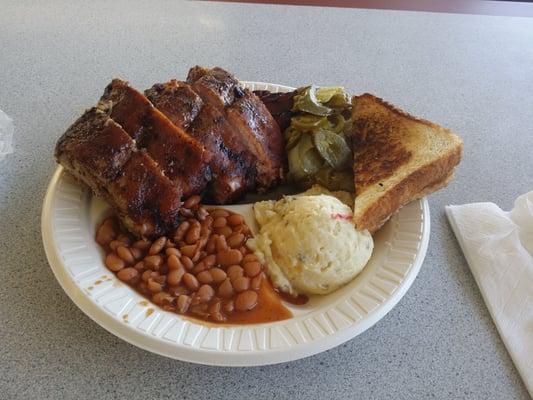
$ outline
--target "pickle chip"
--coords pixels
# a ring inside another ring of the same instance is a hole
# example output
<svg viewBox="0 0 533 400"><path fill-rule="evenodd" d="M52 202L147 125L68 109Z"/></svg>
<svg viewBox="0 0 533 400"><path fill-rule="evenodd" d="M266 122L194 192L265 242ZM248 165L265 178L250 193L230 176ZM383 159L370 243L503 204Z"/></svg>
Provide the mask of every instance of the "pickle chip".
<svg viewBox="0 0 533 400"><path fill-rule="evenodd" d="M332 109L321 104L316 97L317 86L312 85L302 90L304 91L294 97L294 102L293 111L301 111L320 116L326 116L332 113Z"/></svg>
<svg viewBox="0 0 533 400"><path fill-rule="evenodd" d="M302 164L302 169L306 175L311 175L316 173L324 163L319 153L315 147L312 139L310 135L303 135L298 145L299 149L300 156L300 160Z"/></svg>
<svg viewBox="0 0 533 400"><path fill-rule="evenodd" d="M330 122L327 117L321 116L317 116L309 114L301 114L291 118L291 128L299 130L303 132L309 132L314 130L318 128L327 128L330 126Z"/></svg>
<svg viewBox="0 0 533 400"><path fill-rule="evenodd" d="M321 87L316 90L316 97L319 102L331 108L343 108L349 106L350 104L349 96L343 87L337 86L330 87Z"/></svg>
<svg viewBox="0 0 533 400"><path fill-rule="evenodd" d="M344 131L345 124L346 122L344 117L340 114L334 114L328 117L329 127L326 129L336 133L340 133Z"/></svg>
<svg viewBox="0 0 533 400"><path fill-rule="evenodd" d="M313 136L313 140L315 147L320 155L333 169L340 170L349 166L351 159L351 151L343 137L333 132L326 130L318 130Z"/></svg>
<svg viewBox="0 0 533 400"><path fill-rule="evenodd" d="M310 175L315 174L320 169L323 164L323 161L320 155L316 149L309 134L303 134L295 147L290 150L288 154L289 170L291 179L295 180L296 182L308 179Z"/></svg>
<svg viewBox="0 0 533 400"><path fill-rule="evenodd" d="M290 127L285 130L284 135L289 167L287 178L296 183L301 187L305 187L317 182L331 190L343 190L353 192L354 188L353 174L351 170L352 160L352 153L345 139L346 132L350 132L352 123L350 117L351 105L349 95L342 86L320 87L312 85L297 89L292 110L294 114L291 119Z"/></svg>
<svg viewBox="0 0 533 400"><path fill-rule="evenodd" d="M288 128L287 128L284 134L285 142L285 147L286 151L289 151L296 146L302 134L302 132L291 127L290 127Z"/></svg>

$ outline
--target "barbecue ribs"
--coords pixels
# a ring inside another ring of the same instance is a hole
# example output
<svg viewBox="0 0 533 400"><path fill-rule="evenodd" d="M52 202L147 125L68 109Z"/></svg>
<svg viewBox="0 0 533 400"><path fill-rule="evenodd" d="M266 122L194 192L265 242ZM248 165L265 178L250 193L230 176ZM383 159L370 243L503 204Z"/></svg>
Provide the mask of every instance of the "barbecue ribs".
<svg viewBox="0 0 533 400"><path fill-rule="evenodd" d="M254 157L257 171L256 179L258 191L265 191L274 186L283 178L284 154L284 141L278 125L263 103L251 92L246 89L242 89L234 76L218 67L212 69L196 66L189 71L187 81L206 104L209 104L218 109L226 118L232 130L240 135L240 141Z"/></svg>
<svg viewBox="0 0 533 400"><path fill-rule="evenodd" d="M185 197L199 193L205 188L211 177L209 163L211 156L202 144L176 126L157 109L153 105L144 95L131 87L125 82L115 78L107 87L99 103L99 108L107 112L112 119L123 127L126 132L136 141L139 148L145 148L148 154L158 163L165 175L173 181L181 190Z"/></svg>
<svg viewBox="0 0 533 400"><path fill-rule="evenodd" d="M177 126L183 125L183 121L189 121L193 110L196 117L188 126L187 132L194 138L201 142L212 155L210 167L213 173L213 178L208 187L208 201L222 204L235 200L244 194L246 190L253 189L255 174L255 169L253 158L244 145L239 133L232 129L228 124L223 114L216 108L203 102L187 83L174 80L163 84L157 84L145 92L150 101Z"/></svg>
<svg viewBox="0 0 533 400"><path fill-rule="evenodd" d="M143 151L137 151L134 142L126 132L104 112L96 108L92 108L84 113L60 138L56 146L55 155L58 162L64 166L67 171L86 184L98 195L102 197L112 205L126 227L134 234L151 238L158 237L176 226L178 222L178 214L181 204L181 192L161 171L153 160Z"/></svg>
<svg viewBox="0 0 533 400"><path fill-rule="evenodd" d="M264 191L276 185L283 177L284 155L283 140L279 127L267 108L255 94L241 87L237 79L221 68L194 67L190 71L186 82L173 81L155 85L143 94L129 86L127 82L115 78L107 87L97 106L86 111L58 140L55 153L57 161L69 172L110 203L125 225L135 236L153 238L165 234L177 227L184 213L180 210L182 197L200 193L210 202L225 203L236 200L251 190Z"/></svg>

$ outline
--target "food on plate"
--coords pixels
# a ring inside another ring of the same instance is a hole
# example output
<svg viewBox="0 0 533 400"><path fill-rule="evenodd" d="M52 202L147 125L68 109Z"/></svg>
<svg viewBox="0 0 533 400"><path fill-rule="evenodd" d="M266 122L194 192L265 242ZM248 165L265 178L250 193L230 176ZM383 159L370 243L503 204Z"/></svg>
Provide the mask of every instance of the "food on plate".
<svg viewBox="0 0 533 400"><path fill-rule="evenodd" d="M125 226L133 233L139 236L154 237L160 236L174 228L179 218L182 192L161 170L154 160L144 151L137 151L135 142L125 131L104 112L96 108L92 108L76 121L58 141L56 147L56 158L67 171L90 187L93 191L112 205Z"/></svg>
<svg viewBox="0 0 533 400"><path fill-rule="evenodd" d="M113 217L105 219L97 229L95 239L106 251L105 264L122 281L128 284L165 310L217 323L255 323L275 321L290 318L292 314L283 305L264 275L263 266L245 244L251 233L242 216L220 208L208 210L198 204L201 197L193 196L184 203L191 214L170 236L162 236L152 241L145 239L137 240L125 231L121 231L119 221Z"/></svg>
<svg viewBox="0 0 533 400"><path fill-rule="evenodd" d="M256 180L259 191L264 191L276 185L283 177L283 165L285 157L283 149L283 140L279 127L266 107L257 96L247 89L243 89L233 76L220 68L210 69L196 66L192 68L188 73L187 81L200 96L204 102L218 108L224 115L234 132L240 136L240 140L252 155L256 166Z"/></svg>
<svg viewBox="0 0 533 400"><path fill-rule="evenodd" d="M355 195L354 210L354 223L358 230L368 230L374 234L390 217L395 212L407 203L430 194L448 184L452 178L455 166L459 164L462 153L462 140L449 130L428 121L416 118L396 108L371 94L365 94L353 97L353 129L351 139L354 156Z"/></svg>
<svg viewBox="0 0 533 400"><path fill-rule="evenodd" d="M279 183L282 177L285 157L282 133L269 111L256 95L241 86L231 74L219 68L194 67L190 71L186 83L159 85L147 91L148 98L121 80L115 78L106 89L96 108L88 110L59 140L56 147L56 159L68 171L108 201L131 232L140 237L155 238L176 227L179 222L179 203L182 197L207 193L207 199L215 203L231 202L253 190L265 191ZM126 174L125 167L131 167L138 164L142 166ZM174 94L175 86L184 90ZM149 98L162 109L156 108Z"/></svg>
<svg viewBox="0 0 533 400"><path fill-rule="evenodd" d="M199 192L204 189L211 177L211 172L209 166L211 155L201 143L173 124L141 93L129 86L127 82L115 78L107 87L98 104L98 108L107 113L111 119L120 125L135 140L137 147L143 149L160 167L164 175L171 179L177 187L181 189L182 196L188 197Z"/></svg>
<svg viewBox="0 0 533 400"><path fill-rule="evenodd" d="M342 87L318 87L313 85L308 87L298 89L294 97L292 110L293 114L290 125L284 132L288 157L288 179L302 187L306 188L316 183L331 190L341 190L353 192L352 152L346 140L346 135L350 129L350 123L345 119L349 115L351 107L348 94Z"/></svg>
<svg viewBox="0 0 533 400"><path fill-rule="evenodd" d="M320 87L313 85L300 89L294 99L293 111L305 112L317 116L326 116L340 113L350 106L349 97L343 87Z"/></svg>
<svg viewBox="0 0 533 400"><path fill-rule="evenodd" d="M212 156L210 166L213 176L207 187L206 200L218 204L227 203L237 199L247 191L252 190L255 186L255 165L254 158L245 145L240 134L231 127L221 111L217 108L204 102L188 83L172 80L162 84L157 84L144 92L153 105L158 109L173 123L184 130L205 146Z"/></svg>
<svg viewBox="0 0 533 400"><path fill-rule="evenodd" d="M253 92L255 93L265 105L278 124L282 132L289 127L294 112L292 110L294 102L294 98L297 93L296 90L289 92L272 92L265 90L257 90Z"/></svg>
<svg viewBox="0 0 533 400"><path fill-rule="evenodd" d="M278 201L265 201L254 204L254 213L260 227L260 233L246 243L267 267L267 272L275 287L292 295L307 294L325 294L330 293L352 280L364 267L372 254L373 242L371 235L366 231L357 231L352 222L352 209L334 197L325 195L287 196Z"/></svg>
<svg viewBox="0 0 533 400"><path fill-rule="evenodd" d="M96 240L106 251L105 263L117 276L166 310L211 322L250 323L281 320L291 316L265 274L282 294L301 296L330 293L346 284L362 271L373 252L373 234L403 205L443 187L451 180L454 168L460 161L463 143L455 134L430 122L415 118L369 94L350 98L342 87L306 86L287 93L245 90L233 75L222 68L192 67L185 81L172 80L154 85L142 94L121 79L114 79L106 88L96 107L87 110L58 140L55 151L56 160L69 172L107 201L115 211L115 216L104 220L97 230ZM224 204L235 202L253 192L264 193L283 183L289 183L307 191L275 201L262 201L254 205L254 212L261 230L254 239L242 216L220 208L209 210L199 203Z"/></svg>

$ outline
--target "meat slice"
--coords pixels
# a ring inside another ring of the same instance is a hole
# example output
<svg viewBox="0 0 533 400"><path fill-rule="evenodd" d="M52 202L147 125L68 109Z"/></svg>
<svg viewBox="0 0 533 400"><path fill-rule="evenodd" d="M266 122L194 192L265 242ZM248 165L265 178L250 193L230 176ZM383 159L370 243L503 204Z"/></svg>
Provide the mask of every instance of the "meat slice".
<svg viewBox="0 0 533 400"><path fill-rule="evenodd" d="M211 201L222 204L235 200L244 195L246 191L254 187L255 168L250 154L243 149L241 145L233 140L233 136L225 118L217 109L210 105L205 105L200 113L191 126L190 133L215 154L211 166L215 177L210 184L208 193Z"/></svg>
<svg viewBox="0 0 533 400"><path fill-rule="evenodd" d="M190 69L187 78L187 83L191 84L194 90L207 102L220 109L233 104L235 93L235 89L239 87L239 82L232 74L222 69L217 67L210 69L198 66L196 66Z"/></svg>
<svg viewBox="0 0 533 400"><path fill-rule="evenodd" d="M88 110L61 136L56 145L55 152L56 160L70 172L97 191L101 191L103 187L111 182L119 176L125 163L130 159L132 153L136 150L134 142L124 130L104 113L96 108Z"/></svg>
<svg viewBox="0 0 533 400"><path fill-rule="evenodd" d="M285 155L284 148L284 141L278 125L264 104L251 92L240 87L237 80L230 74L220 68L209 69L201 67L195 67L190 70L187 80L192 84L193 90L197 92L205 103L211 105L221 111L227 119L235 137L239 136L239 140L253 156L257 171L256 180L259 191L265 191L272 187L282 179Z"/></svg>
<svg viewBox="0 0 533 400"><path fill-rule="evenodd" d="M235 200L242 195L244 191L253 187L255 170L251 156L240 139L240 135L235 135L228 125L224 115L214 107L208 104L202 106L202 100L186 83L173 80L163 84L157 84L144 92L150 101L177 126L183 126L183 121L190 121L191 109L197 110L196 105L200 105L200 111L196 113L196 117L192 123L188 125L187 132L204 145L213 156L211 160L211 167L213 174L213 179L208 186L208 201L222 204Z"/></svg>
<svg viewBox="0 0 533 400"><path fill-rule="evenodd" d="M264 104L278 124L278 125L283 133L290 125L291 119L295 113L292 110L294 103L294 98L297 92L296 90L289 92L272 92L265 90L255 90L254 93Z"/></svg>
<svg viewBox="0 0 533 400"><path fill-rule="evenodd" d="M242 93L229 108L226 109L226 114L229 122L233 128L238 130L251 153L256 157L257 163L257 182L261 190L266 190L272 187L280 181L283 177L283 171L285 155L284 146L284 140L278 125L268 110L258 97L245 88Z"/></svg>
<svg viewBox="0 0 533 400"><path fill-rule="evenodd" d="M174 80L172 80L166 83L156 84L144 92L146 96L158 110L162 112L172 123L186 131L199 113L203 104L201 99L192 89L188 84Z"/></svg>
<svg viewBox="0 0 533 400"><path fill-rule="evenodd" d="M158 110L151 103L143 94L130 87L126 82L115 79L106 89L99 103L99 108L107 112L112 119L123 127L126 132L137 141L138 148L145 148L148 154L158 163L165 175L179 187L185 197L199 193L205 188L211 177L211 172L209 166L211 155L201 143L191 137L180 128L176 126Z"/></svg>
<svg viewBox="0 0 533 400"><path fill-rule="evenodd" d="M181 192L161 171L153 160L142 151L137 151L134 142L126 132L104 112L96 108L92 108L84 113L62 136L57 142L55 152L56 159L67 171L86 184L97 194L109 202L116 211L127 228L134 234L151 238L159 236L178 225L178 214L181 204Z"/></svg>
<svg viewBox="0 0 533 400"><path fill-rule="evenodd" d="M163 235L177 227L179 218L178 214L181 204L181 194L176 186L163 174L155 161L147 155L145 150L134 152L129 161L125 164L121 175L107 187L109 194L114 200L118 207L123 222L127 229L133 232L137 232L143 237L155 238ZM123 210L127 210L124 214Z"/></svg>

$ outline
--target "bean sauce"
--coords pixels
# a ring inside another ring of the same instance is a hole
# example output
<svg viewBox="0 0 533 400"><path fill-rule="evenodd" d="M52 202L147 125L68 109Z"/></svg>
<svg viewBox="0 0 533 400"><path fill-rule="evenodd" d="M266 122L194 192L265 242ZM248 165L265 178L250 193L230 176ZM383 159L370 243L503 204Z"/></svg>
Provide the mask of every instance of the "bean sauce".
<svg viewBox="0 0 533 400"><path fill-rule="evenodd" d="M175 231L151 241L145 239L137 240L130 236L115 217L106 218L99 226L96 233L96 240L106 251L105 264L120 280L128 284L164 310L215 323L230 323L239 324L269 322L290 318L292 314L282 303L280 298L266 277L263 266L245 244L251 233L242 216L221 208L208 210L200 204L198 195L184 201L188 211L183 214L184 218Z"/></svg>

